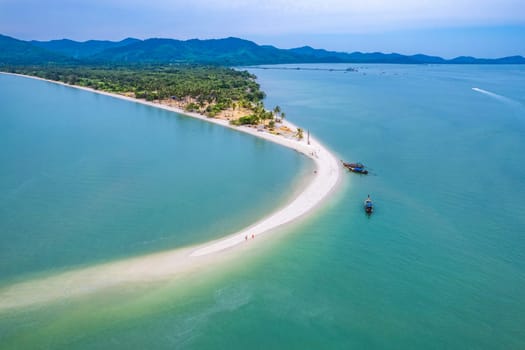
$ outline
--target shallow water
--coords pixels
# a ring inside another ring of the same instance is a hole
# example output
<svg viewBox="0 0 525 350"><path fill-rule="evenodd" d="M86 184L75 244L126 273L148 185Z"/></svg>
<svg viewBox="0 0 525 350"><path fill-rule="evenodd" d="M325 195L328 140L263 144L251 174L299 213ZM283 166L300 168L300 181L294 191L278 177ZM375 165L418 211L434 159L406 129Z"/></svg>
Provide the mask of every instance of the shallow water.
<svg viewBox="0 0 525 350"><path fill-rule="evenodd" d="M281 230L279 234L226 263L208 269L183 280L145 286L137 290L129 288L60 305L13 312L0 319L1 338L11 347L37 344L60 348L152 347L163 348L289 348L516 349L525 348L525 236L525 76L524 68L519 66L456 66L358 65L359 72L253 70L267 94L267 106L280 105L290 120L308 129L345 160L361 160L371 168L370 176L347 175L340 192L320 211L303 222ZM370 218L363 214L362 201L368 193L376 201L376 211ZM349 65L324 65L340 69ZM483 94L472 87L497 95Z"/></svg>
<svg viewBox="0 0 525 350"><path fill-rule="evenodd" d="M311 165L307 159L294 152L264 141L214 125L154 108L49 83L18 77L0 75L0 284L12 278L23 279L26 274L48 272L193 244L223 236L248 225L289 197L293 180Z"/></svg>

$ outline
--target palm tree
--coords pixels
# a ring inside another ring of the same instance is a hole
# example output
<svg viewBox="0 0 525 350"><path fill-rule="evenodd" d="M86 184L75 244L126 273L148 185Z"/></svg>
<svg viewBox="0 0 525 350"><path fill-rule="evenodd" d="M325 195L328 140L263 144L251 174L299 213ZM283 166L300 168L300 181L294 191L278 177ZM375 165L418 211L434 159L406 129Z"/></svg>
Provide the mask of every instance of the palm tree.
<svg viewBox="0 0 525 350"><path fill-rule="evenodd" d="M300 127L299 129L298 127L296 135L298 139L298 140L302 140L303 138L303 131Z"/></svg>
<svg viewBox="0 0 525 350"><path fill-rule="evenodd" d="M281 110L279 106L277 106L279 105L275 106L273 111L277 116L281 111Z"/></svg>

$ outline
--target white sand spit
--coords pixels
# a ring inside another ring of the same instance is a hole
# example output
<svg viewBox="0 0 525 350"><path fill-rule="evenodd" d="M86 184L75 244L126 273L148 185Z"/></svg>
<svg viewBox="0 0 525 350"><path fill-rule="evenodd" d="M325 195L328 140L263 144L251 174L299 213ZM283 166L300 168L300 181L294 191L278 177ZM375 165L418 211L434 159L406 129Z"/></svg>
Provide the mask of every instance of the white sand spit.
<svg viewBox="0 0 525 350"><path fill-rule="evenodd" d="M309 213L333 192L341 177L342 171L337 158L315 138L311 137L308 145L306 139L297 140L243 126L239 127L230 125L228 121L210 118L196 113L189 113L176 108L92 89L64 84L39 78L21 75L29 78L42 80L155 107L171 111L241 131L279 144L305 154L316 163L315 173L302 191L289 203L260 221L238 232L223 238L194 247L177 249L71 271L47 277L14 284L0 289L0 311L15 308L50 302L57 302L70 297L79 296L128 283L140 283L165 279L184 273L188 273L194 269L207 264L220 255L215 253L230 251L237 246L263 234L271 233L273 229L293 221ZM293 130L298 128L287 120L283 123Z"/></svg>

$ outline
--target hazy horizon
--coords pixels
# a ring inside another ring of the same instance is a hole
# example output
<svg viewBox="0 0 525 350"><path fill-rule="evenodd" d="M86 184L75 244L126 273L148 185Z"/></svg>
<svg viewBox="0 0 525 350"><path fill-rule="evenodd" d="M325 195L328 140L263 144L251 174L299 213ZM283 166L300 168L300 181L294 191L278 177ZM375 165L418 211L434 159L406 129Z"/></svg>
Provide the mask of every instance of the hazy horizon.
<svg viewBox="0 0 525 350"><path fill-rule="evenodd" d="M497 4L488 0L444 0L436 3L411 0L401 0L395 3L385 3L379 0L372 0L365 4L357 1L329 0L319 3L313 0L305 0L300 3L278 0L219 1L199 0L188 2L160 0L153 1L133 0L94 0L87 3L63 0L53 0L42 2L35 0L0 0L0 33L23 40L50 40L67 38L75 41L98 40L121 40L128 37L143 39L157 37L184 40L195 38L202 39L221 38L233 36L253 41L262 45L271 45L281 48L308 46L343 52L394 52L409 55L419 53L444 57L469 56L492 58L519 55L525 56L525 6L521 0L502 0Z"/></svg>

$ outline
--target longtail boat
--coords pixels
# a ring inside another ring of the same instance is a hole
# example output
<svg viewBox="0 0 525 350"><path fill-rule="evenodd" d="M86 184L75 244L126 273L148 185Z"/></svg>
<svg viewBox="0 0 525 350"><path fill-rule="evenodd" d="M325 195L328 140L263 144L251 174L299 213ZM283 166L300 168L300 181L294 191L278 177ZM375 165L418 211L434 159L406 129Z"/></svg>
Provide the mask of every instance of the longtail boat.
<svg viewBox="0 0 525 350"><path fill-rule="evenodd" d="M367 214L371 214L373 211L373 203L370 197L370 195L368 195L368 197L364 202L364 209Z"/></svg>
<svg viewBox="0 0 525 350"><path fill-rule="evenodd" d="M364 175L368 174L368 170L366 170L364 165L361 163L350 163L342 162L343 166L346 168L350 171L355 173L366 174Z"/></svg>

